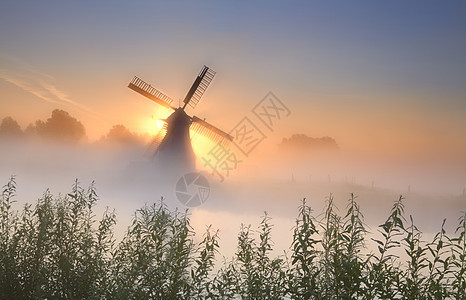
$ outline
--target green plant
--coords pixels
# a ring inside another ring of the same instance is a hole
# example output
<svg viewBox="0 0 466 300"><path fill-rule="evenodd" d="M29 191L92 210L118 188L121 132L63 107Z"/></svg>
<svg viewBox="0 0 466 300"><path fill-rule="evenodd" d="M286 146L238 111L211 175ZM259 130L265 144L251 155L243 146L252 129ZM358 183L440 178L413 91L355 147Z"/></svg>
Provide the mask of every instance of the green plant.
<svg viewBox="0 0 466 300"><path fill-rule="evenodd" d="M265 213L261 221L258 232L259 236L258 242L254 237L254 235L249 226L242 225L238 238L238 249L236 253L235 267L233 269L238 270L237 275L237 294L243 299L282 299L286 293L284 286L285 272L282 267L284 263L282 258L270 258L269 254L272 249L271 232L270 217Z"/></svg>
<svg viewBox="0 0 466 300"><path fill-rule="evenodd" d="M111 247L112 225L116 222L113 214L105 214L98 229L94 228L95 217L91 211L98 198L93 184L86 190L80 188L76 180L70 194L54 198L47 190L34 206L26 204L19 219L16 213L11 212L11 199L15 191L14 177L4 188L1 204L3 214L1 220L2 228L0 236L2 243L2 249L0 254L2 279L0 283L1 299L35 299L40 298L57 299L72 298L101 299L106 293L107 287L104 283L110 280L107 272L110 260L107 252Z"/></svg>
<svg viewBox="0 0 466 300"><path fill-rule="evenodd" d="M16 212L12 210L13 197L14 197L16 190L16 183L15 178L13 175L7 184L3 187L0 199L0 211L1 215L0 224L0 287L0 297L5 299L14 294L20 290L16 277L18 267L18 263L15 258L17 255L17 247L20 241L15 235L19 225L18 224L19 220Z"/></svg>
<svg viewBox="0 0 466 300"><path fill-rule="evenodd" d="M427 260L428 266L428 274L425 285L425 294L428 299L444 299L450 296L448 285L445 281L446 276L449 274L450 262L451 258L449 255L450 242L448 237L446 236L446 232L444 228L446 219L444 219L441 226L441 230L435 235L432 242L427 245L431 258ZM445 240L448 242L445 244Z"/></svg>
<svg viewBox="0 0 466 300"><path fill-rule="evenodd" d="M401 195L393 206L390 214L385 223L379 226L379 233L383 236L383 240L371 239L377 243L378 256L374 255L370 261L370 266L366 276L366 280L367 290L365 298L369 299L373 299L377 297L383 299L394 299L398 297L398 290L395 288L401 277L401 272L395 263L398 256L389 252L390 249L400 247L400 241L396 239L404 234L403 214L404 212L403 198Z"/></svg>
<svg viewBox="0 0 466 300"><path fill-rule="evenodd" d="M400 293L404 299L415 299L422 295L423 287L426 279L422 273L423 270L428 266L426 257L427 249L421 239L421 233L414 224L412 216L410 216L410 225L406 230L407 235L403 240L406 246L405 251L409 258L407 269L404 273L404 279L399 290Z"/></svg>
<svg viewBox="0 0 466 300"><path fill-rule="evenodd" d="M459 219L459 223L455 233L460 235L459 236L451 239L452 254L452 258L451 263L453 267L453 280L451 284L452 286L452 295L457 299L466 299L466 235L466 212L463 212L462 216Z"/></svg>
<svg viewBox="0 0 466 300"><path fill-rule="evenodd" d="M292 245L291 263L292 267L288 274L287 279L290 293L293 299L306 299L313 298L320 299L319 294L318 278L320 275L320 270L316 263L319 253L316 247L321 241L315 238L318 233L312 213L311 207L307 205L305 197L298 209L298 215L294 229Z"/></svg>
<svg viewBox="0 0 466 300"><path fill-rule="evenodd" d="M190 295L191 298L200 299L207 297L214 297L211 291L212 285L209 280L209 276L214 266L215 260L215 255L218 251L219 246L218 241L218 231L211 233L211 226L209 226L206 231L202 240L199 245L199 253L195 259L195 267L191 271L192 287L192 291Z"/></svg>
<svg viewBox="0 0 466 300"><path fill-rule="evenodd" d="M307 201L303 199L297 213L290 253L277 257L272 256L273 247L271 218L265 212L256 231L250 225L242 225L238 237L238 246L234 257L215 270L216 257L219 247L219 233L208 227L200 242L194 242L195 233L190 224L189 211L169 210L163 199L137 210L131 224L120 242L116 243L113 232L116 221L115 213L107 208L99 221L93 212L98 199L94 183L84 190L76 180L69 194L54 197L48 190L33 204L25 204L20 212L13 208L16 186L15 178L11 177L8 183L3 187L0 199L0 299L461 299L465 299L466 279L466 213L462 214L453 237L446 233L444 220L440 229L431 242L422 241L422 233L415 225L411 215L409 226L405 228L403 197L394 203L389 216L377 231L382 238L366 239L367 230L355 196L351 194L344 214L340 215L331 194L320 220L316 220ZM374 245L377 252L364 256L364 252Z"/></svg>

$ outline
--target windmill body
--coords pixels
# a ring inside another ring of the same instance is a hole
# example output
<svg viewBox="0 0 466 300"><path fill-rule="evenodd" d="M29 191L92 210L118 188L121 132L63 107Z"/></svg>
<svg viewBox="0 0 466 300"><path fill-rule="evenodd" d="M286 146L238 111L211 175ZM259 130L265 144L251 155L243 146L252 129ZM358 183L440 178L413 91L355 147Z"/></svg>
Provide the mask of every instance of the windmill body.
<svg viewBox="0 0 466 300"><path fill-rule="evenodd" d="M214 71L204 66L188 92L183 102L183 106L176 108L170 105L174 100L167 96L147 83L136 77L131 81L128 87L155 102L174 111L165 121L164 128L157 134L149 147L148 152L153 159L157 166L165 172L169 172L173 174L181 174L195 170L195 155L191 144L190 129L205 136L214 142L226 146L233 137L202 119L195 116L189 116L185 111L188 104L193 109L197 104L215 75Z"/></svg>
<svg viewBox="0 0 466 300"><path fill-rule="evenodd" d="M167 129L166 134L153 156L156 163L165 169L178 170L183 172L194 171L195 169L195 155L191 144L190 133L189 129L192 123L191 119L182 108L178 108L166 119Z"/></svg>

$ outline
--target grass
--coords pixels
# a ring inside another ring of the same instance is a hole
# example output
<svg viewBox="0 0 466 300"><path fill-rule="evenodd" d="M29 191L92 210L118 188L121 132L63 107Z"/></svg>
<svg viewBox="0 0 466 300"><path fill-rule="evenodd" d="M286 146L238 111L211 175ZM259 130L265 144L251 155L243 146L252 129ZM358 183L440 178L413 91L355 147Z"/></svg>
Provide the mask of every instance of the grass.
<svg viewBox="0 0 466 300"><path fill-rule="evenodd" d="M461 299L465 299L466 281L466 214L461 213L456 231L451 234L446 232L443 225L432 241L424 241L411 216L406 220L402 196L396 200L386 220L378 227L375 236L371 238L355 196L351 194L343 214L339 214L330 194L324 214L316 216L305 198L298 206L291 247L279 257L272 257L273 243L271 236L273 228L270 218L265 212L257 229L242 224L235 255L214 272L214 265L219 254L219 234L208 227L199 244L194 241L195 234L190 224L189 211L169 210L162 200L136 211L132 222L121 241L117 243L112 233L117 219L113 211L107 210L100 219L96 217L93 210L98 200L94 184L84 190L76 180L69 194L54 197L47 191L33 204L26 204L20 212L11 208L17 187L13 176L2 190L0 201L0 299Z"/></svg>

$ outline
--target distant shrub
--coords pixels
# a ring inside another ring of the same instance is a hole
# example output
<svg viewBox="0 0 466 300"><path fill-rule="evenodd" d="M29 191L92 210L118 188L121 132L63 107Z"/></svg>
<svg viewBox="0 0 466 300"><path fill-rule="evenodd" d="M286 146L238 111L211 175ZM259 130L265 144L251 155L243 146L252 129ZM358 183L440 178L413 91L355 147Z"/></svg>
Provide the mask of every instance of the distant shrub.
<svg viewBox="0 0 466 300"><path fill-rule="evenodd" d="M52 110L52 116L45 121L37 120L34 124L30 124L26 129L25 132L30 135L35 135L39 137L62 142L75 142L82 141L86 136L86 131L84 125L80 121L73 117L68 112L58 109Z"/></svg>
<svg viewBox="0 0 466 300"><path fill-rule="evenodd" d="M121 242L116 243L113 233L116 218L114 212L107 210L99 220L92 211L98 199L93 183L88 189L81 188L76 180L69 195L54 197L47 191L34 205L26 204L21 213L11 208L17 187L13 176L2 190L0 201L0 299L465 299L466 281L466 213L462 214L454 237L447 235L443 225L431 242L425 242L412 220L406 222L402 196L395 202L386 221L378 227L379 238L366 239L367 229L355 197L351 194L344 214L338 214L331 195L328 199L325 212L317 219L304 198L299 206L290 251L279 257L270 257L273 246L271 238L272 226L268 215L264 214L258 229L243 225L238 235L238 245L235 256L214 272L215 255L218 251L218 233L208 228L200 243L195 244L188 211L169 210L162 200L137 210L130 225ZM377 252L367 254L368 243L376 246ZM404 250L406 259L397 256L397 250Z"/></svg>
<svg viewBox="0 0 466 300"><path fill-rule="evenodd" d="M0 138L7 137L15 137L22 136L23 132L18 122L11 117L7 117L3 118L0 123Z"/></svg>

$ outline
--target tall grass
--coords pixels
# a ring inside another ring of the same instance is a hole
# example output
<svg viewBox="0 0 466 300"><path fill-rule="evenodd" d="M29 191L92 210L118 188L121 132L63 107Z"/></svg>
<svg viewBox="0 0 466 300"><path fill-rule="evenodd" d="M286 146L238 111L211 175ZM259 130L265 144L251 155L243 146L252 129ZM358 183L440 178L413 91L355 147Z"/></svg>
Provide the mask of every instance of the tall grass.
<svg viewBox="0 0 466 300"><path fill-rule="evenodd" d="M457 230L451 234L444 229L445 220L432 241L423 241L422 234L415 225L413 217L405 218L402 196L396 200L384 223L379 226L374 238L368 238L368 229L355 197L351 194L344 212L340 214L330 194L323 214L315 215L305 198L299 204L290 248L277 258L273 256L272 221L267 212L262 216L258 228L243 224L238 234L238 244L235 256L224 261L221 267L214 269L219 250L219 235L209 227L197 243L190 222L189 211L169 210L163 200L137 210L122 240L117 243L113 235L113 228L117 221L114 212L107 209L99 219L94 215L94 208L98 199L94 185L84 190L76 181L67 195L52 196L47 190L34 204L27 204L19 211L12 208L16 191L15 180L13 176L2 190L0 203L0 299L461 299L465 299L466 281L466 213L459 217Z"/></svg>

